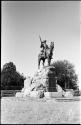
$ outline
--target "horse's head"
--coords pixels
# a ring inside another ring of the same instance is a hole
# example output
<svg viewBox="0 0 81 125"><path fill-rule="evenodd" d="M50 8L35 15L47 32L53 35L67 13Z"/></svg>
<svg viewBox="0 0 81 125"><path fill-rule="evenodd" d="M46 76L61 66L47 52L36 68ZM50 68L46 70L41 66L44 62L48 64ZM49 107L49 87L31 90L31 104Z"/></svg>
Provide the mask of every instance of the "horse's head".
<svg viewBox="0 0 81 125"><path fill-rule="evenodd" d="M51 50L53 50L54 46L54 42L51 42L50 47Z"/></svg>

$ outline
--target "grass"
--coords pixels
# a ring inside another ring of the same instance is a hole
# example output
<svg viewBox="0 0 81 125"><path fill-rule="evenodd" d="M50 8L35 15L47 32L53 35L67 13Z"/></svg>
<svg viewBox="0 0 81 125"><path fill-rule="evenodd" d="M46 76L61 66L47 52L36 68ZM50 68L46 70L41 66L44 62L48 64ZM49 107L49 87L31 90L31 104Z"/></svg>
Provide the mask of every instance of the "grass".
<svg viewBox="0 0 81 125"><path fill-rule="evenodd" d="M24 98L8 97L3 97L1 100L1 124L54 124L65 123L76 124L80 124L80 101L69 101L71 100L66 101L66 102L62 100L60 101L54 99L44 99L46 98L40 99L32 98L28 97Z"/></svg>

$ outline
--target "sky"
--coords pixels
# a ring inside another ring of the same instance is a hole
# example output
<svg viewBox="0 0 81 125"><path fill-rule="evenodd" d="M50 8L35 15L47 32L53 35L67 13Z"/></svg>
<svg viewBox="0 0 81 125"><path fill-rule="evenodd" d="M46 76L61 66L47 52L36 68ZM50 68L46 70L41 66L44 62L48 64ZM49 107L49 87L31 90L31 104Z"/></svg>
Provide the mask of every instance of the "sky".
<svg viewBox="0 0 81 125"><path fill-rule="evenodd" d="M80 17L80 1L2 1L1 16L1 66L2 68L5 63L7 63L11 61L16 65L17 71L24 74L25 76L29 75L33 76L33 74L37 71L38 67L38 54L40 51L40 44L39 35L40 35L42 40L47 40L47 44L49 45L51 41L55 41L54 43L54 47L53 58L52 62L59 60L68 60L69 62L74 64L76 72L79 76L79 80L81 80L80 75L80 31L81 27L80 22L81 18ZM47 63L44 64L47 65Z"/></svg>

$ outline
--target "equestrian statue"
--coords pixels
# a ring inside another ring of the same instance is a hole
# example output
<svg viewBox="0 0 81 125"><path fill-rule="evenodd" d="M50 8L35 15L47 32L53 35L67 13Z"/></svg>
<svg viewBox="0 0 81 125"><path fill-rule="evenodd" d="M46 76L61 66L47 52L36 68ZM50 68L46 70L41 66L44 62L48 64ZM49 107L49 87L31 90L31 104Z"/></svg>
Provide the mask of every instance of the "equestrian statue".
<svg viewBox="0 0 81 125"><path fill-rule="evenodd" d="M51 42L49 47L46 43L46 40L44 40L42 41L40 36L39 35L40 42L41 40L41 45L40 46L41 50L39 54L38 55L38 70L40 67L40 63L42 59L43 63L43 68L44 66L45 61L47 58L48 62L48 66L50 66L51 61L53 54L54 46L54 42Z"/></svg>

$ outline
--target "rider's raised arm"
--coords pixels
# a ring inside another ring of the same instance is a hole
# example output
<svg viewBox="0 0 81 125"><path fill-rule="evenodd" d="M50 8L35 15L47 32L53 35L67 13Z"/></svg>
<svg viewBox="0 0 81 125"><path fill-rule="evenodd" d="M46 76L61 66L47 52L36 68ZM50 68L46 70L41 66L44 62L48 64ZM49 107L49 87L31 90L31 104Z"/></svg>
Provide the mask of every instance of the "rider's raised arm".
<svg viewBox="0 0 81 125"><path fill-rule="evenodd" d="M39 38L42 43L42 41L40 35L39 34Z"/></svg>

